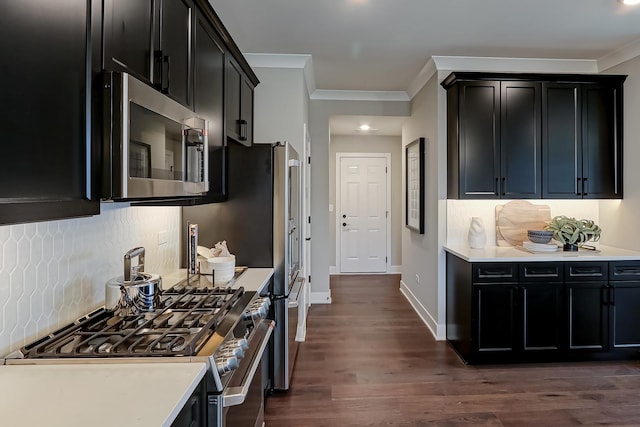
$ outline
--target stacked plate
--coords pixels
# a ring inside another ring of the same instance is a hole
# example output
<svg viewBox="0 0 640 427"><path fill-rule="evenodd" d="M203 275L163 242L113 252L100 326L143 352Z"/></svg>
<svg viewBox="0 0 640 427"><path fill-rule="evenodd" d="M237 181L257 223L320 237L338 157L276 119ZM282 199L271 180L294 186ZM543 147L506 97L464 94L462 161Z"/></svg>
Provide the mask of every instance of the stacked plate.
<svg viewBox="0 0 640 427"><path fill-rule="evenodd" d="M558 250L557 244L553 243L536 243L529 241L523 241L523 247L531 252L554 252Z"/></svg>

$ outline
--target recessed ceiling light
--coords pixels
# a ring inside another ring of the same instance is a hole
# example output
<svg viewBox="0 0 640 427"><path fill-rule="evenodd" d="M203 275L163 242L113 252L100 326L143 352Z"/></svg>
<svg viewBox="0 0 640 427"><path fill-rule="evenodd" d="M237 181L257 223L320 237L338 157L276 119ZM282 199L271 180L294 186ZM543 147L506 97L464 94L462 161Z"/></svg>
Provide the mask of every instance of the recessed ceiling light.
<svg viewBox="0 0 640 427"><path fill-rule="evenodd" d="M366 124L363 124L359 126L359 130L363 131L367 131L371 129L370 125Z"/></svg>
<svg viewBox="0 0 640 427"><path fill-rule="evenodd" d="M620 0L623 4L628 5L635 5L640 4L640 0Z"/></svg>

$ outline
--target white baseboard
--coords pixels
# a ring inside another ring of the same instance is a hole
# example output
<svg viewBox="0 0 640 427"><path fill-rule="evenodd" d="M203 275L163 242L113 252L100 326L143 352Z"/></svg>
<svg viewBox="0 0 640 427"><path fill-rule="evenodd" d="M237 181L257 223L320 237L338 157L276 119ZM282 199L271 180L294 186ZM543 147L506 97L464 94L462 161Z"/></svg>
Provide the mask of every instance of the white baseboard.
<svg viewBox="0 0 640 427"><path fill-rule="evenodd" d="M394 265L390 266L387 273L339 273L336 266L330 266L329 269L329 274L331 275L346 274L401 274L402 272L402 266L400 265Z"/></svg>
<svg viewBox="0 0 640 427"><path fill-rule="evenodd" d="M332 300L331 299L331 293L330 291L326 292L314 292L312 291L310 296L310 300L311 304L331 304Z"/></svg>
<svg viewBox="0 0 640 427"><path fill-rule="evenodd" d="M431 315L415 296L411 291L401 279L400 286L400 290L416 312L423 322L428 328L436 340L446 340L446 330L444 325L439 325Z"/></svg>

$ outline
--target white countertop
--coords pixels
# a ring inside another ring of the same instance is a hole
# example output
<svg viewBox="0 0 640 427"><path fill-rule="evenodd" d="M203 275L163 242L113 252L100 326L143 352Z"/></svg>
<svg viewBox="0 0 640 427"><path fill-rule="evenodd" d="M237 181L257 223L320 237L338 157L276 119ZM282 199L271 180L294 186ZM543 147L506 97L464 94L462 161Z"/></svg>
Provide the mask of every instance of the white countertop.
<svg viewBox="0 0 640 427"><path fill-rule="evenodd" d="M556 252L537 254L531 253L524 250L513 247L486 247L483 249L472 249L467 246L445 246L444 250L457 256L468 262L531 262L554 261L607 261L630 260L640 260L640 252L600 245L598 249L600 252L581 250L577 252L564 252L561 248Z"/></svg>
<svg viewBox="0 0 640 427"><path fill-rule="evenodd" d="M230 285L234 288L243 287L247 291L255 291L259 293L263 291L268 284L270 279L274 272L272 268L248 268L235 282ZM182 269L170 274L162 276L162 283L163 289L167 289L187 277L186 269ZM207 281L203 276L200 281L200 286L213 286L211 282Z"/></svg>
<svg viewBox="0 0 640 427"><path fill-rule="evenodd" d="M114 426L143 427L170 426L206 372L205 363L135 363L131 364L28 365L14 365L0 366L0 425L11 425L60 427L110 427Z"/></svg>

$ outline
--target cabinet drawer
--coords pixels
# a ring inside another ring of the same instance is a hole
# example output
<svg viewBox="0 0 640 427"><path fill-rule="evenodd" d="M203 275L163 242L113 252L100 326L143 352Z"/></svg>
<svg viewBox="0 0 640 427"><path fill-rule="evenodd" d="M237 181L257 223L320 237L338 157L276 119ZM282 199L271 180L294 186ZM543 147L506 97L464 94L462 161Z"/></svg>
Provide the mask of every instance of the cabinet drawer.
<svg viewBox="0 0 640 427"><path fill-rule="evenodd" d="M524 263L519 265L519 276L520 282L562 282L563 278L563 263Z"/></svg>
<svg viewBox="0 0 640 427"><path fill-rule="evenodd" d="M575 262L573 263L566 263L565 268L565 281L600 281L608 279L608 262Z"/></svg>
<svg viewBox="0 0 640 427"><path fill-rule="evenodd" d="M615 262L609 262L609 279L613 281L640 281L640 261L619 261Z"/></svg>
<svg viewBox="0 0 640 427"><path fill-rule="evenodd" d="M509 282L515 283L518 279L517 272L517 263L475 263L473 266L473 283L486 283Z"/></svg>

